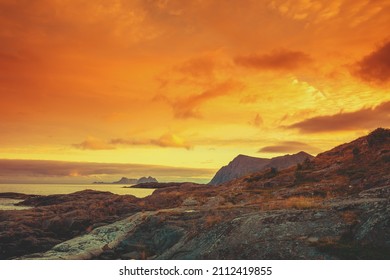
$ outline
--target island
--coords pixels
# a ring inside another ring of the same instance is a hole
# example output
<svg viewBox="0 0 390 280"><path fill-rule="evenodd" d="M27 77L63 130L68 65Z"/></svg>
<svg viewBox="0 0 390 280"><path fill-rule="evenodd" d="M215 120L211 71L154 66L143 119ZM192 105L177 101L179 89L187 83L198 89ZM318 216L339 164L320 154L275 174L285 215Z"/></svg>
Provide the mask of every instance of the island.
<svg viewBox="0 0 390 280"><path fill-rule="evenodd" d="M119 180L114 182L93 182L93 184L132 184L151 183L158 183L157 179L153 177L149 176L147 177L140 177L139 179L135 179L131 178L123 177Z"/></svg>

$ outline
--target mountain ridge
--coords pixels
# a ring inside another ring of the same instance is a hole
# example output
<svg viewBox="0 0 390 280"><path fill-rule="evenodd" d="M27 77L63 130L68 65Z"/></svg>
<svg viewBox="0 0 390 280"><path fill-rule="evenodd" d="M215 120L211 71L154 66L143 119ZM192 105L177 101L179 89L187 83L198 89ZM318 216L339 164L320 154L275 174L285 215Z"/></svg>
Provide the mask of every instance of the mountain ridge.
<svg viewBox="0 0 390 280"><path fill-rule="evenodd" d="M220 168L209 183L211 185L219 185L229 181L249 174L253 172L260 171L270 168L284 169L302 162L308 158L309 159L315 158L313 156L303 151L291 155L289 154L272 158L261 158L249 156L241 154L237 156L227 165Z"/></svg>

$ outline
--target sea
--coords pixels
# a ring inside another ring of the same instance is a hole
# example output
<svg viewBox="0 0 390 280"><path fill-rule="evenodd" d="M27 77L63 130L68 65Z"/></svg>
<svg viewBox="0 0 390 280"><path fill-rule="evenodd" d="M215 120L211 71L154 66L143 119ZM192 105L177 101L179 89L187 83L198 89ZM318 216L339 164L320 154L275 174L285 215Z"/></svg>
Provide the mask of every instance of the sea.
<svg viewBox="0 0 390 280"><path fill-rule="evenodd" d="M0 184L0 193L13 192L34 195L42 195L63 194L67 194L89 189L90 190L103 191L107 191L115 194L124 195L129 194L141 198L151 195L155 189L127 188L123 188L123 185L111 184ZM13 205L23 200L0 198L0 210L22 210L27 208Z"/></svg>

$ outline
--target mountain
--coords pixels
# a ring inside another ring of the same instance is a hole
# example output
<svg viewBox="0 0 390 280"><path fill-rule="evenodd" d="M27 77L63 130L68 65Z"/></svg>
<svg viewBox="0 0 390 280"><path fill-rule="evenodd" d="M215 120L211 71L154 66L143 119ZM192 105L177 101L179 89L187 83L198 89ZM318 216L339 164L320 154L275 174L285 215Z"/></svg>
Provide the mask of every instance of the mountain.
<svg viewBox="0 0 390 280"><path fill-rule="evenodd" d="M158 181L154 178L150 176L148 177L142 177L137 180L137 184L146 183L158 183Z"/></svg>
<svg viewBox="0 0 390 280"><path fill-rule="evenodd" d="M125 178L127 177L123 177L118 181L112 182L112 184L136 184L138 180L137 179Z"/></svg>
<svg viewBox="0 0 390 280"><path fill-rule="evenodd" d="M230 162L227 166L223 166L215 175L209 183L211 185L218 185L229 181L249 174L257 171L261 171L269 168L284 169L297 164L303 162L307 159L311 159L314 157L309 154L302 151L296 154L280 156L269 159L265 158L260 158L252 157L244 155L239 155Z"/></svg>

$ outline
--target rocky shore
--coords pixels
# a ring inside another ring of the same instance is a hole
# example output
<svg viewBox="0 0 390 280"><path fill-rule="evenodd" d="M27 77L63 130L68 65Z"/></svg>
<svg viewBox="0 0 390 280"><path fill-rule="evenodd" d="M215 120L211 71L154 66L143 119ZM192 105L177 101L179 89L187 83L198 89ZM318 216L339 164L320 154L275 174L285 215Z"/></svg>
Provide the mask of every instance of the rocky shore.
<svg viewBox="0 0 390 280"><path fill-rule="evenodd" d="M201 185L188 183L167 185L155 191L152 195L142 199L131 196L120 196L107 192L85 191L64 195L26 197L21 204L33 208L19 211L0 211L0 259L227 259L390 259L390 130L379 129L367 136L337 147L301 164L282 170L263 170L217 186Z"/></svg>

